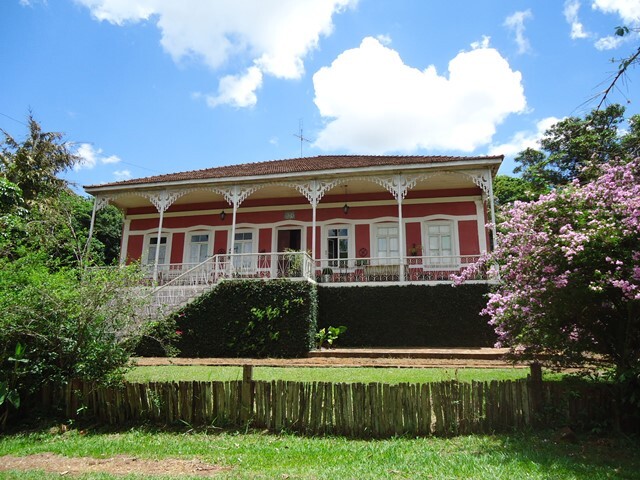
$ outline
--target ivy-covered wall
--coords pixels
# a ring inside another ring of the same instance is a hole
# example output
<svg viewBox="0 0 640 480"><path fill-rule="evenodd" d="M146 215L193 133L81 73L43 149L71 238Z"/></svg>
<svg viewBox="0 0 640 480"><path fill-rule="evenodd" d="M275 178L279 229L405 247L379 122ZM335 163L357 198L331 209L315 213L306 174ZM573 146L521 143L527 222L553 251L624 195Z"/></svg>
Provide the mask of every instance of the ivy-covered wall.
<svg viewBox="0 0 640 480"><path fill-rule="evenodd" d="M496 337L492 327L487 323L488 319L478 314L486 304L489 286L484 284L469 284L456 287L444 284L431 286L413 285L401 286L327 287L320 286L318 290L319 313L318 328L343 325L347 327L347 331L339 338L338 345L342 347L482 347L494 345Z"/></svg>
<svg viewBox="0 0 640 480"><path fill-rule="evenodd" d="M177 347L182 357L302 357L313 347L315 333L317 329L317 287L307 282L278 280L274 281L234 281L224 282L189 304L174 315L179 336Z"/></svg>

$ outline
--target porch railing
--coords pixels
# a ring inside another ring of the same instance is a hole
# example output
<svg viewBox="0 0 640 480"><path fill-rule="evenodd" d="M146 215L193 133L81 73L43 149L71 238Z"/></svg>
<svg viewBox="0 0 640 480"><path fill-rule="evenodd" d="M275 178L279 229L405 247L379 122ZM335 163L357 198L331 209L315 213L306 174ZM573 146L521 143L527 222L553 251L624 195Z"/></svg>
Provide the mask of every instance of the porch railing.
<svg viewBox="0 0 640 480"><path fill-rule="evenodd" d="M313 279L315 269L311 257L305 252L275 252L271 253L225 254L216 255L199 264L158 264L158 286L187 286L212 285L223 279L243 278L254 279L296 278L305 279ZM149 268L149 276L153 275L153 267Z"/></svg>
<svg viewBox="0 0 640 480"><path fill-rule="evenodd" d="M306 252L272 252L274 253L222 254L216 255L199 264L166 264L158 266L158 283L159 287L196 286L213 285L222 279L266 279L289 278L309 279L324 283L451 281L451 274L458 274L465 268L478 260L479 255L447 256L422 256L375 258L373 257L312 260ZM474 280L488 280L486 272L479 272Z"/></svg>
<svg viewBox="0 0 640 480"><path fill-rule="evenodd" d="M459 273L468 266L474 263L479 259L479 255L465 255L463 256L439 256L435 257L423 256L375 258L357 258L325 259L316 261L316 281L324 283L413 282L436 281L451 281L451 275ZM474 280L487 280L486 272L479 272Z"/></svg>

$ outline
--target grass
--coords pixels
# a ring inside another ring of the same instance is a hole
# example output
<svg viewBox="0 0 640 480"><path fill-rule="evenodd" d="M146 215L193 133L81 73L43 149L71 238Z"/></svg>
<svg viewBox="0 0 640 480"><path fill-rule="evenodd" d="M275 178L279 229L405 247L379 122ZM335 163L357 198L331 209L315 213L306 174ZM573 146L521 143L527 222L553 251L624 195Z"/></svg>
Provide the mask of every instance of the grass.
<svg viewBox="0 0 640 480"><path fill-rule="evenodd" d="M472 381L508 380L525 378L530 370L523 368L491 369L465 368L457 369L425 368L374 368L356 367L352 368L270 367L253 367L253 380L272 380L365 383L375 382L390 383L422 383L449 380ZM188 366L138 366L127 373L126 378L130 382L168 381L225 381L242 379L242 367ZM556 379L560 376L547 374L544 379Z"/></svg>
<svg viewBox="0 0 640 480"><path fill-rule="evenodd" d="M208 463L232 467L215 478L252 479L288 478L293 479L404 479L427 478L447 479L458 478L489 479L571 479L640 478L640 444L639 440L581 438L577 444L555 443L551 434L524 434L443 438L398 438L386 440L350 440L340 437L309 438L288 434L274 435L255 432L244 433L227 431L197 432L185 429L171 432L140 428L123 431L111 430L73 430L58 434L44 428L28 433L17 433L0 437L0 455L9 454L19 456L45 452L77 457L108 457L119 454L150 459L176 458L191 459L196 457ZM26 480L43 478L43 472L5 472L3 478ZM115 478L103 475L90 475L85 478Z"/></svg>

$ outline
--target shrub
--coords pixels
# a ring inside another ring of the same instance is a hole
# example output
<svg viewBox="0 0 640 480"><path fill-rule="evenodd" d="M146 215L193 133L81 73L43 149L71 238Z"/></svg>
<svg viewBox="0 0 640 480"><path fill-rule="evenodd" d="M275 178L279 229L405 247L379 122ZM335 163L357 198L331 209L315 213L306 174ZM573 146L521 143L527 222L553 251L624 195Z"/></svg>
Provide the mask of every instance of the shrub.
<svg viewBox="0 0 640 480"><path fill-rule="evenodd" d="M132 341L139 329L135 319L137 303L135 290L129 287L138 283L138 272L132 268L97 270L92 273L70 268L51 272L45 264L45 254L29 254L15 261L0 261L0 332L0 389L17 392L11 396L19 395L19 401L0 404L2 416L13 406L20 405L46 382L62 385L73 379L93 380L103 382L119 378L127 365L131 352Z"/></svg>
<svg viewBox="0 0 640 480"><path fill-rule="evenodd" d="M497 338L492 329L479 314L486 303L485 296L489 290L486 284L470 284L455 288L450 285L369 286L344 288L320 287L318 291L319 305L318 323L320 328L327 328L331 325L339 324L347 327L346 333L340 337L340 345L346 347L406 347L413 346L436 347L492 346Z"/></svg>
<svg viewBox="0 0 640 480"><path fill-rule="evenodd" d="M181 334L177 346L182 357L218 357L222 356L241 357L296 357L305 355L313 346L316 329L317 305L316 286L306 282L282 280L265 282L248 280L223 282L213 290L199 297L174 315L177 327Z"/></svg>

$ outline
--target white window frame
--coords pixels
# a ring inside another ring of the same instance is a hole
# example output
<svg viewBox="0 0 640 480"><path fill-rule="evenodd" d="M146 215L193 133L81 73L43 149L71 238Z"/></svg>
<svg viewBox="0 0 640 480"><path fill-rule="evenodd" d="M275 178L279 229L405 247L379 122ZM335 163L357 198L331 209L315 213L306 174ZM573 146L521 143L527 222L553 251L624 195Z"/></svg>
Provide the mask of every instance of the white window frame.
<svg viewBox="0 0 640 480"><path fill-rule="evenodd" d="M212 230L204 229L198 230L192 230L185 232L185 240L183 258L183 263L188 264L192 264L191 257L191 246L193 237L199 235L208 235L207 247L206 248L207 254L207 258L212 256L214 232ZM196 261L194 265L200 263L202 261ZM202 245L205 242L198 242Z"/></svg>
<svg viewBox="0 0 640 480"><path fill-rule="evenodd" d="M146 233L144 237L142 255L141 261L142 265L148 265L153 266L155 262L155 254L153 258L149 258L149 249L151 245L151 239L158 236L157 231L152 233ZM159 261L159 265L165 265L170 264L171 260L172 233L168 232L163 232L160 236L160 238L165 237L167 238L165 245L165 262L163 263Z"/></svg>
<svg viewBox="0 0 640 480"><path fill-rule="evenodd" d="M241 262L239 257L234 257L233 262L235 268L247 273L252 272L256 270L256 264L258 249L258 230L254 228L236 228L235 235L251 233L251 252L242 252L245 253L249 253L252 255L248 258L244 257ZM232 238L230 251L235 255L235 248L236 242L235 238ZM228 237L231 237L230 232Z"/></svg>
<svg viewBox="0 0 640 480"><path fill-rule="evenodd" d="M448 268L459 268L459 250L458 227L458 222L453 219L440 218L438 219L427 220L423 222L423 230L422 234L423 244L422 253L424 260L424 264L427 269L442 269L444 265ZM435 257L430 254L429 237L429 226L445 226L443 225L449 226L451 233L451 253L452 261L445 263L434 263L431 259L441 257Z"/></svg>
<svg viewBox="0 0 640 480"><path fill-rule="evenodd" d="M372 225L372 231L370 237L370 243L373 258L377 259L376 264L383 264L387 261L391 261L394 265L399 261L401 253L400 252L400 227L398 222L385 222ZM390 257L387 256L383 257L380 256L380 252L378 248L378 244L379 230L382 228L393 228L397 229L397 234L396 236L398 244L398 252L396 256Z"/></svg>
<svg viewBox="0 0 640 480"><path fill-rule="evenodd" d="M323 257L328 266L332 268L343 268L354 267L350 265L348 259L353 259L355 256L355 238L353 234L353 227L349 224L329 224L324 226L322 234ZM348 242L347 247L347 263L341 267L340 259L329 259L329 248L328 244L329 238L329 230L333 230L335 229L346 229L347 233L346 237ZM333 262L335 261L337 265L330 265L329 262Z"/></svg>

